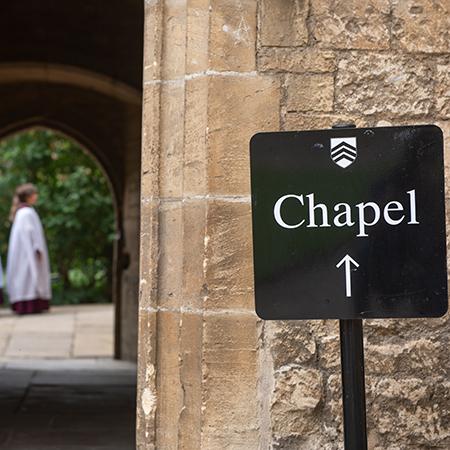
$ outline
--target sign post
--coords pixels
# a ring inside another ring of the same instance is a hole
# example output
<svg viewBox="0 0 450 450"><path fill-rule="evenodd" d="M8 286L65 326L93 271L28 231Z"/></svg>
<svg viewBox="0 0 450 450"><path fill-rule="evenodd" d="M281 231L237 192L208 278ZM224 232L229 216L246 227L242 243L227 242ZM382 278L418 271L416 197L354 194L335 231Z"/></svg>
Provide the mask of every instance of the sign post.
<svg viewBox="0 0 450 450"><path fill-rule="evenodd" d="M367 450L367 445L362 318L421 318L442 316L448 310L443 144L442 130L435 126L418 126L363 128L359 129L349 124L318 131L260 133L252 138L250 148L256 313L264 320L339 319L340 326L345 445L346 450Z"/></svg>
<svg viewBox="0 0 450 450"><path fill-rule="evenodd" d="M363 324L362 319L341 319L339 323L340 331L340 341L343 407L344 421L344 436L345 448L348 450L367 450L367 436L366 413L364 356L363 331ZM357 268L360 265L347 254L337 265L338 268L343 264L345 265L346 287L346 297L351 297L351 272L352 266ZM355 128L355 124L334 124L332 129Z"/></svg>

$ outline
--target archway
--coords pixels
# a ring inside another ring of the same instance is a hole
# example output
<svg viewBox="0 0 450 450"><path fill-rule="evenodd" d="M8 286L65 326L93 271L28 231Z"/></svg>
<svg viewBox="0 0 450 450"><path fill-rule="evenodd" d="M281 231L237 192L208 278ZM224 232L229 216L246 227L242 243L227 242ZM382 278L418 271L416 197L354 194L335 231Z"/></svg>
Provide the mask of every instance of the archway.
<svg viewBox="0 0 450 450"><path fill-rule="evenodd" d="M110 0L107 5L102 0L68 1L42 0L18 0L0 5L0 94L2 101L0 112L0 138L29 127L42 126L64 133L89 150L103 168L110 181L116 203L117 237L115 244L114 292L116 309L115 358L136 362L139 275L140 169L142 94L144 4L141 0ZM100 426L103 415L114 409L111 403L114 398L125 399L129 408L134 401L135 378L124 387L120 365L127 363L118 361L115 367L104 368L102 377L92 368L85 372L86 378L77 372L76 383L100 383L109 392L108 396L98 398L94 388L87 391L86 400L93 408L92 427L99 426L86 448L98 446L101 439L108 434ZM69 431L57 428L49 430L49 442L39 442L42 448L48 448L51 444L59 448L76 441L70 430L81 436L87 435L85 428L80 428L82 411ZM62 406L52 423L56 423L74 408L64 403L80 385L70 388L70 376L53 397ZM49 379L39 374L35 380L42 388L33 391L42 393ZM121 431L120 412L108 426ZM4 427L0 432L0 446L7 442L6 448L14 448L3 434ZM38 448L38 440L34 439L29 447ZM16 379L28 376L18 372ZM13 387L3 392L14 392ZM121 395L128 389L127 396Z"/></svg>
<svg viewBox="0 0 450 450"><path fill-rule="evenodd" d="M115 251L115 284L114 291L116 311L115 357L121 359L136 360L137 348L137 322L139 271L139 221L142 70L144 3L138 0L111 1L107 7L99 0L88 0L81 5L73 0L62 3L48 0L37 3L30 0L20 0L0 7L0 38L4 45L0 51L0 94L2 101L0 112L0 137L27 127L38 125L56 129L72 137L89 149L108 175L115 194L118 229Z"/></svg>

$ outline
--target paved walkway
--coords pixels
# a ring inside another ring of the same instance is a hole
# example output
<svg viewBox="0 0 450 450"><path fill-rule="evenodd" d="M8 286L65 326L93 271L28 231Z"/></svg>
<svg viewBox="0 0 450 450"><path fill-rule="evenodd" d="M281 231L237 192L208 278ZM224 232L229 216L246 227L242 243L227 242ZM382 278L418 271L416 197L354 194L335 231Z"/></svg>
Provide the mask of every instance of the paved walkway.
<svg viewBox="0 0 450 450"><path fill-rule="evenodd" d="M53 306L49 313L23 316L14 315L8 308L0 308L0 449L14 450L130 450L135 448L135 417L136 369L134 364L112 360L113 350L113 305L108 305Z"/></svg>
<svg viewBox="0 0 450 450"><path fill-rule="evenodd" d="M113 357L113 320L114 310L112 304L100 305L53 306L49 313L19 316L15 315L7 308L0 308L0 360L39 358L72 358Z"/></svg>
<svg viewBox="0 0 450 450"><path fill-rule="evenodd" d="M11 450L131 450L135 448L135 385L136 375L135 364L105 359L49 360L34 360L30 359L5 361L0 371L0 448Z"/></svg>

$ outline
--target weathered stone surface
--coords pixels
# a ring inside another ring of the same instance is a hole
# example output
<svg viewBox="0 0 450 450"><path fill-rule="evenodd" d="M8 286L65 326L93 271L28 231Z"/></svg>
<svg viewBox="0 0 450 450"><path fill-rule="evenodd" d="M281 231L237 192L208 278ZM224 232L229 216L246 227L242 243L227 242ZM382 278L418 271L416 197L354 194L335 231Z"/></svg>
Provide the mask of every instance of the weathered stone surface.
<svg viewBox="0 0 450 450"><path fill-rule="evenodd" d="M253 0L211 0L211 18L210 45L213 50L209 54L210 64L210 68L214 70L243 71L251 71L255 69L256 16L256 8L257 2Z"/></svg>
<svg viewBox="0 0 450 450"><path fill-rule="evenodd" d="M180 381L183 392L183 405L179 413L179 423L178 428L179 444L179 448L186 449L197 449L201 448L202 394L202 356L203 320L202 316L196 313L183 313L180 325L180 346L179 363Z"/></svg>
<svg viewBox="0 0 450 450"><path fill-rule="evenodd" d="M202 448L209 449L235 448L240 449L256 449L258 444L257 419L257 350L256 316L250 315L246 316L230 314L205 316L204 327L203 377L203 408Z"/></svg>
<svg viewBox="0 0 450 450"><path fill-rule="evenodd" d="M334 88L334 79L332 74L308 75L288 75L286 78L286 87L287 95L285 108L289 111L319 111L328 112L333 110Z"/></svg>
<svg viewBox="0 0 450 450"><path fill-rule="evenodd" d="M428 114L432 109L434 103L432 79L433 73L430 62L424 60L412 59L406 56L384 54L366 54L358 52L351 52L343 57L339 63L336 84L336 105L339 110L352 113L366 115L381 113L390 115L394 114L400 116L415 116Z"/></svg>
<svg viewBox="0 0 450 450"><path fill-rule="evenodd" d="M212 76L209 83L208 130L208 164L209 191L213 194L224 195L248 195L250 190L249 177L249 156L248 147L250 138L258 131L279 130L279 84L276 79L270 77L254 76Z"/></svg>
<svg viewBox="0 0 450 450"><path fill-rule="evenodd" d="M165 307L180 307L183 301L181 296L183 281L183 247L181 244L183 237L183 211L181 201L163 203L160 209L159 229L160 233L160 254L158 267L159 273L158 285L160 298L159 305Z"/></svg>
<svg viewBox="0 0 450 450"><path fill-rule="evenodd" d="M439 62L437 66L437 71L435 80L436 86L436 105L437 113L440 118L450 118L450 59L446 59Z"/></svg>
<svg viewBox="0 0 450 450"><path fill-rule="evenodd" d="M185 92L185 116L184 131L183 192L184 196L203 195L207 195L207 129L208 117L207 113L208 109L208 80L205 76L186 81Z"/></svg>
<svg viewBox="0 0 450 450"><path fill-rule="evenodd" d="M323 396L322 377L319 371L315 369L305 369L297 367L285 366L279 370L275 377L275 388L272 403L272 427L275 435L284 435L292 433L300 434L303 436L316 432L320 425L319 414L320 406Z"/></svg>
<svg viewBox="0 0 450 450"><path fill-rule="evenodd" d="M306 23L309 7L307 0L294 0L290 1L268 0L261 0L260 21L261 30L260 31L260 41L262 46L299 46L306 45L308 38L308 32Z"/></svg>
<svg viewBox="0 0 450 450"><path fill-rule="evenodd" d="M446 0L393 0L393 37L398 41L401 48L411 52L426 52L431 53L450 52L450 3Z"/></svg>
<svg viewBox="0 0 450 450"><path fill-rule="evenodd" d="M158 352L157 359L158 392L156 396L157 398L157 427L158 431L157 441L163 443L170 448L176 448L178 445L178 434L172 431L178 429L178 423L179 413L183 406L183 392L182 383L180 377L180 350L179 346L180 338L180 324L181 314L177 312L159 312L157 318L157 323L158 339L162 339L164 343L164 352ZM157 443L156 447L160 447Z"/></svg>
<svg viewBox="0 0 450 450"><path fill-rule="evenodd" d="M210 22L209 0L192 0L187 2L187 20L186 51L186 72L189 74L201 72L207 70L209 66L209 57L208 53L209 39L209 20Z"/></svg>
<svg viewBox="0 0 450 450"><path fill-rule="evenodd" d="M184 130L184 116L185 112L184 108L185 90L183 84L175 84L169 83L161 86L161 102L160 119L163 124L160 134L160 156L159 160L160 168L160 180L159 193L161 197L181 197L183 192L183 152Z"/></svg>
<svg viewBox="0 0 450 450"><path fill-rule="evenodd" d="M288 48L270 47L262 47L258 53L258 69L262 72L269 71L280 72L303 73L309 72L312 73L317 73L334 72L336 65L336 59L335 55L332 51L322 50L310 47L304 48L300 48L292 47Z"/></svg>
<svg viewBox="0 0 450 450"><path fill-rule="evenodd" d="M310 130L315 129L324 129L331 128L335 123L349 122L353 122L359 127L366 126L367 124L364 120L356 115L340 114L342 115L332 114L321 114L313 113L307 114L301 113L289 112L284 115L284 120L282 124L282 129L285 131Z"/></svg>
<svg viewBox="0 0 450 450"><path fill-rule="evenodd" d="M145 9L144 34L144 44L143 65L144 69L143 78L143 82L161 79L160 78L162 33L162 20L163 10L161 2L145 2ZM150 125L143 120L143 127ZM143 113L146 112L144 107Z"/></svg>
<svg viewBox="0 0 450 450"><path fill-rule="evenodd" d="M147 201L143 201L141 207L141 229L140 270L139 293L140 297L139 302L139 307L144 310L150 308L155 307L157 302L157 265L153 262L157 261L158 250L159 246L158 241L158 210L156 202Z"/></svg>
<svg viewBox="0 0 450 450"><path fill-rule="evenodd" d="M312 0L312 32L314 39L320 47L343 49L385 49L389 47L389 24L390 4L389 0L371 0L367 1L351 0L340 0L332 2L328 0Z"/></svg>
<svg viewBox="0 0 450 450"><path fill-rule="evenodd" d="M368 373L383 375L387 373L403 374L407 375L410 374L421 375L425 377L433 374L437 376L441 375L445 376L446 370L445 363L446 357L446 352L442 347L442 343L438 343L426 338L422 338L415 340L409 340L396 344L385 343L381 345L368 345L366 351L366 365Z"/></svg>
<svg viewBox="0 0 450 450"><path fill-rule="evenodd" d="M207 202L203 200L191 200L183 202L183 253L182 257L183 265L182 275L183 279L182 288L183 307L198 309L202 308L207 289L204 266L206 255L205 241L206 231L206 222Z"/></svg>
<svg viewBox="0 0 450 450"><path fill-rule="evenodd" d="M156 29L164 24L164 56L173 45L179 46L158 65L159 45L154 32L148 35L144 119L142 238L141 356L138 424L141 448L191 448L206 450L239 449L339 450L343 449L339 330L338 321L274 322L261 324L253 314L253 291L248 156L248 140L257 131L329 128L336 121L354 121L359 126L437 123L443 128L446 142L450 140L447 15L438 13L444 1L393 2L392 12L388 0L286 1L277 0L212 2L193 0L186 3L170 2L159 25L150 16L146 21ZM448 335L449 314L442 318L426 320L367 320L364 324L370 449L383 450L450 448ZM160 308L173 314L156 321L152 310ZM161 67L164 76L177 75L172 81L156 82ZM446 149L446 173L450 174L450 156ZM160 193L171 198L169 202L157 200ZM253 44L244 44L247 31ZM393 37L389 29L391 17L394 23ZM450 205L449 182L445 194ZM258 74L254 73L256 49ZM156 399L164 407L155 410ZM155 372L161 384L155 385Z"/></svg>
<svg viewBox="0 0 450 450"><path fill-rule="evenodd" d="M206 279L205 294L205 307L209 309L242 308L254 310L253 291L252 251L251 242L251 211L249 202L218 201L209 201L207 216L206 256L205 275Z"/></svg>
<svg viewBox="0 0 450 450"><path fill-rule="evenodd" d="M164 13L162 19L162 24L163 30L161 48L161 78L165 80L173 80L184 76L186 68L186 29L187 25L186 16L187 18L186 2L171 1L164 3Z"/></svg>
<svg viewBox="0 0 450 450"><path fill-rule="evenodd" d="M426 379L413 377L403 378L392 378L387 376L375 379L369 378L367 384L370 415L369 416L369 428L376 427L378 433L384 440L384 448L388 448L392 445L400 445L400 448L447 448L450 444L450 431L448 427L449 419L448 403L450 399L450 385L447 378L434 377Z"/></svg>
<svg viewBox="0 0 450 450"><path fill-rule="evenodd" d="M271 345L272 357L275 370L280 368L289 364L302 364L310 362L316 357L316 343L314 337L310 331L307 322L290 322L284 321L280 322L271 322Z"/></svg>
<svg viewBox="0 0 450 450"><path fill-rule="evenodd" d="M339 372L341 363L340 356L340 341L338 333L331 333L319 340L318 348L319 359L320 367L327 369L331 369Z"/></svg>
<svg viewBox="0 0 450 450"><path fill-rule="evenodd" d="M155 424L157 400L156 379L156 373L155 369L156 359L156 349L155 342L156 334L154 331L156 327L156 313L141 310L139 316L139 336L138 361L137 410L136 421L137 433L140 437L137 447L153 450L156 436L156 429Z"/></svg>

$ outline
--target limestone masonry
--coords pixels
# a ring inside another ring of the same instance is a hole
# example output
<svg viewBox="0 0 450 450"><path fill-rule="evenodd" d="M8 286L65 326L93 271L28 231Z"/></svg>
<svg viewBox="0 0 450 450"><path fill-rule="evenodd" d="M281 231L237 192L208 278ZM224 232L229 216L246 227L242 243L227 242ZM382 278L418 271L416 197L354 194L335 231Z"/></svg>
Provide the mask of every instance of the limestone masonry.
<svg viewBox="0 0 450 450"><path fill-rule="evenodd" d="M354 121L358 126L436 124L443 129L447 146L450 141L450 4L449 0L146 0L141 223L138 427L138 449L247 450L268 449L335 450L343 448L339 341L337 321L263 322L254 314L248 142L253 134L260 131L297 130L328 128L337 121ZM448 315L440 319L365 321L365 344L369 445L372 450L450 449L450 337ZM412 193L403 197L405 220L411 220ZM450 172L447 147L446 166Z"/></svg>

